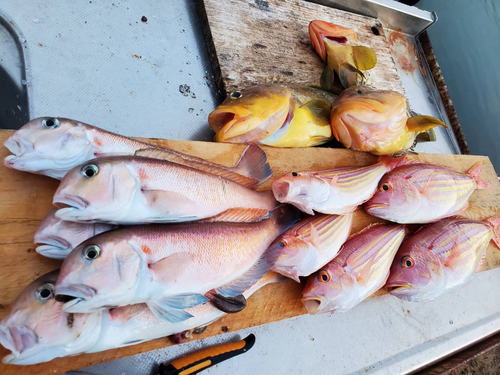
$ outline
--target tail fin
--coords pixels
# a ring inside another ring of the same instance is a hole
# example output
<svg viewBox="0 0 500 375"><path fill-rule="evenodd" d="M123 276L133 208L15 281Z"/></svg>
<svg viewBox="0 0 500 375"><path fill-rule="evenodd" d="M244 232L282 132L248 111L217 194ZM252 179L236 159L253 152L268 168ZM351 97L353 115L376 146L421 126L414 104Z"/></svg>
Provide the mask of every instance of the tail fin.
<svg viewBox="0 0 500 375"><path fill-rule="evenodd" d="M303 216L303 212L293 206L286 204L282 204L276 208L272 211L273 215L276 219L281 234L294 225L298 223Z"/></svg>
<svg viewBox="0 0 500 375"><path fill-rule="evenodd" d="M486 222L491 226L493 234L493 238L492 238L499 250L500 248L500 216L494 216L485 220L485 222Z"/></svg>
<svg viewBox="0 0 500 375"><path fill-rule="evenodd" d="M403 156L396 156L398 157L390 156L380 156L379 155L378 162L386 166L388 169L390 171L402 164L405 164L406 160L406 155L401 155Z"/></svg>
<svg viewBox="0 0 500 375"><path fill-rule="evenodd" d="M410 132L417 132L417 133L425 131L431 129L435 127L440 126L447 128L447 125L438 119L430 116L417 115L412 117L407 120L406 126Z"/></svg>
<svg viewBox="0 0 500 375"><path fill-rule="evenodd" d="M471 176L475 181L477 186L476 188L480 190L481 189L485 189L489 187L490 183L484 181L480 178L483 162L479 162L475 164L467 171L467 174Z"/></svg>
<svg viewBox="0 0 500 375"><path fill-rule="evenodd" d="M245 149L235 167L230 168L230 170L241 175L246 176L256 181L257 185L262 183L272 176L273 172L267 160L267 155L259 146L252 144Z"/></svg>

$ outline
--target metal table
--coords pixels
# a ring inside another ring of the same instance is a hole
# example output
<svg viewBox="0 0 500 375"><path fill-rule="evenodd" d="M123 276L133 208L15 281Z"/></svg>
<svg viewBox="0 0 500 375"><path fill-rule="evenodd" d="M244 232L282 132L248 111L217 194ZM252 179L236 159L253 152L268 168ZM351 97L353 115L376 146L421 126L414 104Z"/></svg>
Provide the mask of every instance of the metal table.
<svg viewBox="0 0 500 375"><path fill-rule="evenodd" d="M214 136L206 122L207 115L217 104L213 79L193 2L189 0L170 1L152 0L144 2L130 0L102 1L6 0L0 5L22 32L21 42L27 58L28 70L25 81L29 99L29 114L31 118L52 115L78 119L127 136L155 137L176 139L209 140ZM252 331L257 337L256 346L246 354L207 370L205 374L312 374L317 373L340 374L370 373L391 374L407 373L496 332L500 326L500 295L490 292L491 286L500 284L500 268L478 274L468 286L439 300L426 303L408 303L389 296L368 300L345 314L304 316L155 351L87 368L85 372L93 374L148 374L155 363L169 360L202 347L228 341ZM389 33L403 18L407 36L413 40L415 33L431 24L436 19L433 14L413 9L410 17L404 18L408 8L389 0L323 0L318 2L363 12L379 18ZM437 91L425 70L419 74L400 71L413 110L443 118L447 117ZM420 152L458 153L458 146L452 132L438 128L439 143L419 145ZM0 45L0 63L3 49Z"/></svg>

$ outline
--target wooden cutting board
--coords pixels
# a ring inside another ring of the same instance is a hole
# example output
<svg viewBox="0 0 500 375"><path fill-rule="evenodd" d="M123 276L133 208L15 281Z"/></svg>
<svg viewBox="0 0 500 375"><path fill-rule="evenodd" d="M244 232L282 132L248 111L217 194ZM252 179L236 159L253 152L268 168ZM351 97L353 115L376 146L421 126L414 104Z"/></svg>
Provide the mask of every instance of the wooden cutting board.
<svg viewBox="0 0 500 375"><path fill-rule="evenodd" d="M6 315L13 301L26 285L41 275L59 267L60 262L42 257L34 251L33 236L44 215L52 208L51 201L58 182L50 178L12 170L0 165L0 172L0 272L2 291L0 298L0 320ZM249 300L247 308L237 314L229 315L210 325L204 333L195 337L197 339L289 318L307 313L300 302L302 285L289 281L284 283L269 285L255 293ZM264 147L274 173L273 177L258 189L267 190L273 180L290 171L318 170L344 166L363 166L372 164L377 160L373 155L342 149L313 148L305 149L279 149ZM468 156L421 154L417 159L452 167L464 172L478 161L484 162L482 178L491 183L491 188L474 192L465 216L475 219L481 219L500 214L500 186L489 158L482 156ZM135 354L172 345L166 338L133 346L104 352L54 360L48 363L21 367L22 374L39 374L60 373ZM234 165L245 147L241 145L184 141L144 140L149 142L229 166ZM482 267L482 271L500 267L500 251L490 244ZM358 210L354 218L353 231L358 231L371 222L380 221ZM0 364L0 375L18 374L21 369L17 366ZM0 134L1 145L13 132L4 130ZM0 160L8 155L8 151L0 146ZM0 351L0 358L8 353L3 347ZM383 295L386 291L382 290L375 295Z"/></svg>
<svg viewBox="0 0 500 375"><path fill-rule="evenodd" d="M308 26L311 20L323 20L356 31L359 45L370 47L377 54L377 65L368 72L370 85L378 89L394 90L404 94L404 89L381 24L377 19L372 18L300 0L196 0L216 82L220 93L225 97L225 92L251 85L265 83L268 78L276 77L307 85L319 83L324 64L313 48L308 35Z"/></svg>

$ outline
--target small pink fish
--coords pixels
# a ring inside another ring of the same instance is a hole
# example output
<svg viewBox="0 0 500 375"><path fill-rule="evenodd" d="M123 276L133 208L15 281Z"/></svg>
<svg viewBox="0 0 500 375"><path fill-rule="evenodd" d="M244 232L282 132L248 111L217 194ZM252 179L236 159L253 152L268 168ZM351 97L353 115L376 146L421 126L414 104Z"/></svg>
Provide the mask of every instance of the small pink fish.
<svg viewBox="0 0 500 375"><path fill-rule="evenodd" d="M318 215L304 219L296 225L288 230L279 237L275 242L283 242L285 245L281 252L281 254L273 268L274 271L300 282L299 276L308 276L322 267L336 256L349 235L352 223L352 214L345 215Z"/></svg>
<svg viewBox="0 0 500 375"><path fill-rule="evenodd" d="M391 294L401 299L412 301L428 301L462 287L471 280L483 257L491 238L500 249L500 217L496 216L483 221L471 220L460 217L447 218L435 223L427 225L418 231L405 242L397 253L391 268L390 276L386 285L389 289Z"/></svg>
<svg viewBox="0 0 500 375"><path fill-rule="evenodd" d="M399 223L407 224L412 223L428 223L459 214L466 209L469 197L475 189L485 189L490 185L480 179L482 163L477 163L466 173L461 173L453 169L438 165L418 162L412 162L394 169L380 180L378 191L365 205L366 212L373 216Z"/></svg>
<svg viewBox="0 0 500 375"><path fill-rule="evenodd" d="M373 196L380 180L384 175L404 161L404 157L395 158L387 157L379 157L379 163L365 167L356 167L340 168L316 172L312 171L306 172L292 172L285 175L273 182L272 189L275 197L279 202L292 204L307 214L314 215L314 211L329 214L346 214L354 210Z"/></svg>
<svg viewBox="0 0 500 375"><path fill-rule="evenodd" d="M336 257L318 272L308 278L303 294L302 301L309 314L339 311L343 312L349 310L378 290L384 285L389 275L389 270L394 257L406 234L405 225L386 224L372 224L348 239Z"/></svg>

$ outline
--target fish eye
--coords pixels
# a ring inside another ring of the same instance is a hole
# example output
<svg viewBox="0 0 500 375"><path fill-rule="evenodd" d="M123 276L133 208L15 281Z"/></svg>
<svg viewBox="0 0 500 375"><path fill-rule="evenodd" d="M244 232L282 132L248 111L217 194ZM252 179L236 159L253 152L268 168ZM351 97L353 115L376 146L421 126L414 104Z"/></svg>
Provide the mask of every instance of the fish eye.
<svg viewBox="0 0 500 375"><path fill-rule="evenodd" d="M389 183L384 183L380 185L379 190L379 191L383 192L387 192L392 190L392 185Z"/></svg>
<svg viewBox="0 0 500 375"><path fill-rule="evenodd" d="M92 164L89 164L82 167L81 172L83 176L89 178L93 177L98 174L99 170L99 169L96 165Z"/></svg>
<svg viewBox="0 0 500 375"><path fill-rule="evenodd" d="M238 99L242 97L242 96L241 92L237 91L235 91L231 93L230 96L231 99Z"/></svg>
<svg viewBox="0 0 500 375"><path fill-rule="evenodd" d="M326 271L320 271L318 278L319 282L324 283L325 283L329 282L331 278L329 273Z"/></svg>
<svg viewBox="0 0 500 375"><path fill-rule="evenodd" d="M52 284L48 283L43 285L37 289L36 294L36 299L40 301L46 301L52 298L54 291L54 287Z"/></svg>
<svg viewBox="0 0 500 375"><path fill-rule="evenodd" d="M358 94L362 94L363 91L360 89L358 89L357 92Z"/></svg>
<svg viewBox="0 0 500 375"><path fill-rule="evenodd" d="M50 129L53 129L59 126L60 123L58 119L56 118L48 118L50 119L46 119L42 120L42 123L43 127Z"/></svg>
<svg viewBox="0 0 500 375"><path fill-rule="evenodd" d="M93 260L99 257L100 253L100 249L99 246L95 245L88 245L83 248L83 257L87 260Z"/></svg>
<svg viewBox="0 0 500 375"><path fill-rule="evenodd" d="M292 172L292 176L297 177L298 175L298 173L296 172Z"/></svg>
<svg viewBox="0 0 500 375"><path fill-rule="evenodd" d="M402 259L402 264L403 268L412 268L414 266L415 262L410 256L404 256Z"/></svg>

